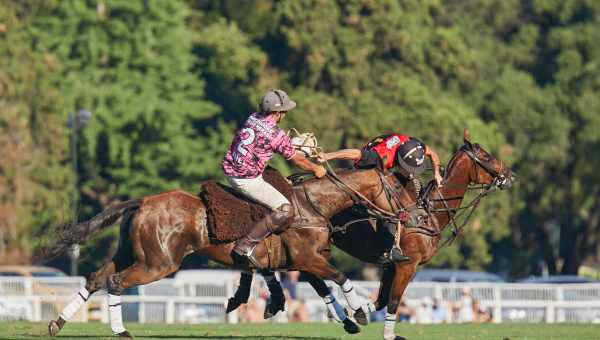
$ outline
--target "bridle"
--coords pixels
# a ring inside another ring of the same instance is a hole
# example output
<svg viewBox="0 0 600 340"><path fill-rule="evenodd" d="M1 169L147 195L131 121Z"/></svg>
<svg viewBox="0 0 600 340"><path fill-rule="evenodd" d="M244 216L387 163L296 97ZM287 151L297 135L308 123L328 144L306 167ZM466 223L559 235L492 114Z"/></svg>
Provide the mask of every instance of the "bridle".
<svg viewBox="0 0 600 340"><path fill-rule="evenodd" d="M507 184L508 179L504 173L504 163L498 172L488 162L483 160L475 154L469 145L464 145L461 149L472 161L475 173L478 177L477 165L485 170L493 179L491 183L486 185L468 185L465 191L474 190L482 190L470 203L465 206L454 208L449 208L448 201L457 200L462 200L464 196L446 198L435 184L430 185L426 191L416 203L409 207L405 207L401 202L399 189L390 183L388 178L392 173L387 175L376 169L381 182L381 191L375 197L385 194L391 207L396 208L394 212L389 212L380 208L361 193L344 182L336 173L329 163L325 162L327 170L327 178L342 191L346 193L352 200L354 205L360 205L366 207L367 217L353 220L341 226L333 226L310 196L307 190L303 188L307 200L315 212L327 220L331 232L345 232L348 226L366 220L381 220L395 224L402 221L399 214L413 208L418 207L424 208L432 221L437 221L431 218L431 213L441 213L446 212L452 225L452 235L439 247L452 243L466 225L483 197ZM441 235L438 226L435 231L425 227L416 227L415 232L434 237ZM440 198L429 198L434 188L437 192ZM444 208L434 208L435 203L442 203ZM460 224L457 220L465 214L465 218ZM457 153L449 164L457 157ZM480 181L477 176L475 182Z"/></svg>
<svg viewBox="0 0 600 340"><path fill-rule="evenodd" d="M461 149L464 153L468 155L474 163L478 165L486 171L493 179L493 181L490 185L497 187L502 187L507 185L509 179L504 173L505 167L504 163L500 161L500 169L497 171L486 161L481 160L472 150L471 146L464 145ZM479 176L477 170L475 175ZM476 182L478 182L478 178L477 176Z"/></svg>
<svg viewBox="0 0 600 340"><path fill-rule="evenodd" d="M466 189L465 193L471 190L481 190L478 195L471 200L467 205L454 208L449 208L448 201L457 200L462 200L465 195L446 198L436 185L435 189L440 198L429 198L432 190L428 190L421 203L422 203L431 218L431 213L441 213L445 212L448 214L449 222L452 226L452 235L448 237L440 247L453 242L467 224L482 198L486 196L497 189L508 185L509 178L504 173L505 167L503 163L498 171L493 168L488 162L481 159L474 153L470 144L466 144L459 150L466 154L471 160L473 164L473 169L476 176L475 182L479 182L479 173L477 170L477 165L484 170L492 177L492 182L488 184L468 185ZM434 204L440 202L445 206L442 208L433 208ZM460 224L457 220L464 215L467 215ZM450 184L444 184L446 187ZM454 163L451 160L450 164Z"/></svg>

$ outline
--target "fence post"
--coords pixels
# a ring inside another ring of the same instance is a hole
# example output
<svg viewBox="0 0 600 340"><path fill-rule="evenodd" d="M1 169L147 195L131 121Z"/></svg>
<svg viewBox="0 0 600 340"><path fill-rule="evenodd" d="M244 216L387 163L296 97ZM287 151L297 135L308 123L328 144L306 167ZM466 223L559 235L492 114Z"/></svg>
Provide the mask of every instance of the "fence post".
<svg viewBox="0 0 600 340"><path fill-rule="evenodd" d="M169 298L166 302L166 322L167 324L171 324L174 322L175 316L174 318L175 310L175 303L173 299L171 298Z"/></svg>
<svg viewBox="0 0 600 340"><path fill-rule="evenodd" d="M547 320L547 322L551 323L560 322L564 322L564 312L560 314L557 310L557 306L563 305L564 299L564 292L563 287L558 286L554 289L556 289L556 301L551 302L551 306L548 306L549 310L551 307L551 315L552 319L551 320Z"/></svg>
<svg viewBox="0 0 600 340"><path fill-rule="evenodd" d="M106 324L109 323L108 298L108 294L107 294L103 296L101 306L101 321Z"/></svg>
<svg viewBox="0 0 600 340"><path fill-rule="evenodd" d="M493 322L496 323L501 323L502 321L502 300L501 296L502 292L501 288L499 284L494 284L493 292L494 296L493 301L494 301L493 312Z"/></svg>

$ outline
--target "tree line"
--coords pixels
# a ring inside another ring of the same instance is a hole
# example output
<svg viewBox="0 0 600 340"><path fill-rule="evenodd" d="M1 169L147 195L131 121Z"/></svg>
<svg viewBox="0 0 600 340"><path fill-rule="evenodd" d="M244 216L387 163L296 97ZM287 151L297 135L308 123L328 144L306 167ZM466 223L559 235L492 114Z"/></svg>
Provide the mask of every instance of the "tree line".
<svg viewBox="0 0 600 340"><path fill-rule="evenodd" d="M376 135L394 131L416 136L437 150L445 163L461 143L461 131L467 127L475 140L512 166L518 175L518 185L509 192L496 193L484 202L456 245L442 249L430 266L491 270L514 278L542 272L576 274L581 266L598 262L600 235L600 152L600 98L597 94L600 84L600 3L593 0L478 0L460 1L412 0L354 1L314 0L282 1L189 0L185 1L128 0L0 1L0 257L7 261L26 260L40 239L51 236L53 228L69 220L73 187L67 116L82 107L94 113L90 123L80 131L78 184L82 197L78 218L88 218L114 202L178 187L196 193L202 180L221 179L220 161L236 128L256 106L261 94L268 88L284 88L299 106L286 117L284 127L314 132L325 150L361 146ZM113 228L83 249L82 271L88 271L116 247L117 229ZM358 262L336 253L335 260L348 271L358 271ZM279 157L272 163L287 175L291 171Z"/></svg>

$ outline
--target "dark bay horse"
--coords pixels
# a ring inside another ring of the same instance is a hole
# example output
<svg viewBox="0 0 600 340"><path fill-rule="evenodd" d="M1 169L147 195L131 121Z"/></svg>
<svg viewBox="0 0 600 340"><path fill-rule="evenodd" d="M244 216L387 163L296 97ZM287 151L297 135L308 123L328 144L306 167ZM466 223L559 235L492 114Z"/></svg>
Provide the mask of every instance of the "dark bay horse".
<svg viewBox="0 0 600 340"><path fill-rule="evenodd" d="M428 263L438 250L442 232L454 218L459 210L464 197L471 184L484 185L483 192L473 203L473 210L481 198L496 187L502 189L509 188L514 180L511 170L501 161L493 157L479 145L471 143L465 130L464 144L453 156L447 166L442 186L438 188L432 186L421 202L428 213L428 218L425 228L404 228L401 237L401 247L410 258L410 262L399 263L385 269L381 281L378 297L374 304L377 310L387 307L384 331L384 340L400 340L405 338L394 334L397 308L401 297L419 265ZM368 221L355 224L346 234L339 233L333 235L334 245L365 262L375 263L379 253L384 251L379 244L377 235ZM357 217L344 213L336 216L337 223L346 223ZM307 278L314 288L324 284L319 278L308 274ZM366 324L367 317L361 308L354 315L361 324ZM409 193L413 201L405 201L408 196L404 195L402 205L409 206L416 203L414 193Z"/></svg>
<svg viewBox="0 0 600 340"><path fill-rule="evenodd" d="M199 197L180 190L173 190L156 195L131 200L109 208L87 221L65 227L60 236L61 241L44 252L46 258L59 254L72 244L82 243L103 229L117 222L121 222L119 247L113 259L88 277L86 285L63 311L58 319L49 323L49 334L56 335L68 321L94 292L106 288L108 292L110 324L114 333L123 337L132 337L123 326L121 312L121 293L125 288L157 281L176 271L186 255L195 252L208 255L212 259L229 266L234 265L230 254L234 243L216 244L211 242L207 225L207 208ZM293 201L298 212L291 226L280 235L272 235L257 246L255 256L262 268L300 270L324 279L332 280L341 286L349 306L354 310L369 309L365 305L373 306L359 299L350 281L328 262L330 255L330 231L327 222L332 216L347 208L356 204L357 195L374 203L374 207L388 212L395 209L384 193L385 177L376 169L344 171L338 174L335 180L331 177L309 180L293 188L295 197ZM278 251L274 251L273 244L279 244ZM239 268L250 271L255 268ZM345 183L341 187L339 181Z"/></svg>

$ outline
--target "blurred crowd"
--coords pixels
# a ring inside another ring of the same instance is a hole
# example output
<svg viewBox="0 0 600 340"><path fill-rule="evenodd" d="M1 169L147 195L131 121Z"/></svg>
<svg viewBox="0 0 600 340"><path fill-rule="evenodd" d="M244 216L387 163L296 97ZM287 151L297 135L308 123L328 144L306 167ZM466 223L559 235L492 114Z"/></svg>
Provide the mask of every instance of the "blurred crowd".
<svg viewBox="0 0 600 340"><path fill-rule="evenodd" d="M442 301L436 298L432 298L428 297L422 298L417 306L409 306L404 299L400 303L397 312L398 321L403 322L423 324L460 323L483 323L492 321L492 315L490 310L482 306L479 300L473 297L468 289L461 289L459 299L450 302ZM385 315L385 308L371 315L372 321L376 322L380 321L383 322Z"/></svg>
<svg viewBox="0 0 600 340"><path fill-rule="evenodd" d="M279 273L281 283L286 301L285 307L285 311L279 313L275 316L274 321L279 322L310 322L311 320L307 306L304 300L298 299L297 292L297 285L299 280L300 272L296 271ZM238 316L240 322L255 323L267 321L263 318L263 314L269 295L269 291L265 285L258 286L258 297L250 297L247 304L240 306Z"/></svg>
<svg viewBox="0 0 600 340"><path fill-rule="evenodd" d="M492 315L490 310L483 307L478 299L474 298L468 289L463 288L459 292L459 297L453 301L442 301L436 298L426 297L421 299L417 305L413 303L409 305L405 300L401 301L397 311L398 321L403 322L424 324L459 323L483 323L492 321ZM304 300L298 298L297 289L300 273L296 271L291 271L286 273L280 273L280 280L286 300L285 312L279 314L274 318L275 322L308 322L316 320L311 320L309 308ZM255 281L258 294L250 298L247 304L241 306L238 313L239 321L251 323L265 322L263 315L269 296L269 292L266 286L258 280ZM387 310L383 309L371 314L371 322L383 322ZM373 301L375 296L370 296Z"/></svg>

